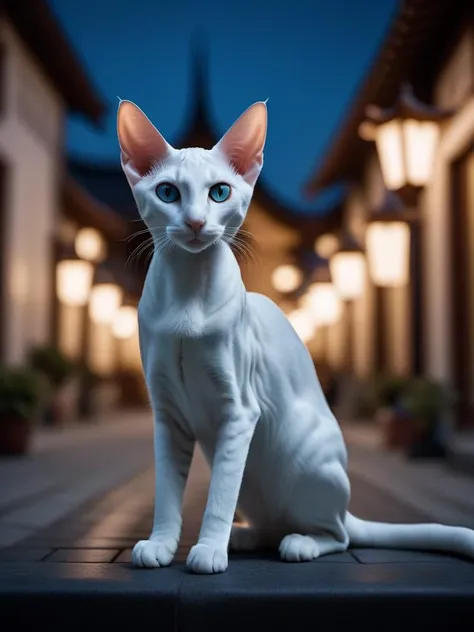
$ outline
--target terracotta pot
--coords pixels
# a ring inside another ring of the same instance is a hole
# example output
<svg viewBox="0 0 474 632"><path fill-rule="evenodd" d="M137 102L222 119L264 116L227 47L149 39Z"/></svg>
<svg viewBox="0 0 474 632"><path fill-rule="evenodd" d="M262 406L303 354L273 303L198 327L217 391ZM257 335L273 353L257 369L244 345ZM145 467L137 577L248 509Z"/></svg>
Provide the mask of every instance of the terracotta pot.
<svg viewBox="0 0 474 632"><path fill-rule="evenodd" d="M391 409L385 409L379 415L379 419L383 434L383 439L385 447L392 449L399 448L405 449L413 444L419 437L419 431L416 423L410 417L402 415Z"/></svg>
<svg viewBox="0 0 474 632"><path fill-rule="evenodd" d="M13 416L0 419L0 454L5 455L19 455L24 454L28 451L31 433L31 424L28 419L13 417Z"/></svg>

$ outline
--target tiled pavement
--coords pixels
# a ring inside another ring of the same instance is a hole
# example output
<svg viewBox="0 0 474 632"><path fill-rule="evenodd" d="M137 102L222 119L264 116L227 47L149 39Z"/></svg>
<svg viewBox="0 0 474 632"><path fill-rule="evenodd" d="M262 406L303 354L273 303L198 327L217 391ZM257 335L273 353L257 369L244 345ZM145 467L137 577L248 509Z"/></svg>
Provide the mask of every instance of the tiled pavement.
<svg viewBox="0 0 474 632"><path fill-rule="evenodd" d="M153 427L150 413L146 410L112 411L106 417L60 429L52 428L43 428L36 432L30 454L20 458L0 458L0 549L21 540L65 516L93 498L119 487L153 463Z"/></svg>
<svg viewBox="0 0 474 632"><path fill-rule="evenodd" d="M17 545L0 552L0 614L12 627L42 625L49 631L77 629L105 629L118 630L156 622L160 630L260 630L264 627L277 627L293 631L309 618L326 628L340 629L359 620L366 630L399 630L402 625L410 631L415 616L420 620L416 630L461 629L462 622L474 620L474 563L451 556L418 552L354 549L342 554L326 556L310 564L282 564L276 555L232 555L227 573L212 577L188 575L182 563L190 547L196 540L208 484L208 469L198 451L195 458L185 499L183 535L176 561L170 568L151 571L131 568L130 551L137 540L148 537L152 521L153 469L142 472L125 485L86 505ZM427 514L389 495L366 479L353 475L351 510L362 517L398 522L426 521Z"/></svg>
<svg viewBox="0 0 474 632"><path fill-rule="evenodd" d="M131 548L137 540L147 538L152 525L154 473L151 468L135 477L125 485L90 503L14 546L0 551L0 561L87 562L130 562ZM387 496L364 480L354 477L352 481L352 497L350 509L361 517L384 521L407 522L427 521L427 516ZM183 531L176 560L184 560L190 547L195 543L204 507L209 477L209 471L201 452L197 449L190 474L190 483L185 493Z"/></svg>

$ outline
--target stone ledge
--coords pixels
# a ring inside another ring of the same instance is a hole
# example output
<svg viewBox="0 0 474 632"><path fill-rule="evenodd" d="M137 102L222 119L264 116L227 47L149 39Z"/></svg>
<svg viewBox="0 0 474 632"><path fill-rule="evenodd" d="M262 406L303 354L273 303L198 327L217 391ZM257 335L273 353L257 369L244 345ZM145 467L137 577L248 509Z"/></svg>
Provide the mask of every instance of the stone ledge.
<svg viewBox="0 0 474 632"><path fill-rule="evenodd" d="M92 630L137 630L153 623L157 630L202 631L259 630L274 628L294 631L306 628L338 631L359 621L365 631L425 630L469 629L474 617L474 563L449 556L409 552L354 549L348 553L329 556L307 564L284 564L275 556L231 556L229 569L225 574L213 576L190 575L182 564L173 564L170 568L153 570L135 569L125 563L98 564L91 563L4 562L0 564L0 609L3 629L36 628L52 632L75 629Z"/></svg>

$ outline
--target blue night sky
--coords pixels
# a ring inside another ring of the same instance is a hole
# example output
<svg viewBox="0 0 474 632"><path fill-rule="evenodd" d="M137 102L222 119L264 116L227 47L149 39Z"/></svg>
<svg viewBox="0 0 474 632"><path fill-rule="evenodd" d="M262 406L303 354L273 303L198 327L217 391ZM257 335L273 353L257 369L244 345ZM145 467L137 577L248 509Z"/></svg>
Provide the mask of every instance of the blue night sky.
<svg viewBox="0 0 474 632"><path fill-rule="evenodd" d="M222 134L252 102L269 98L269 127L262 178L281 200L301 210L322 206L325 200L306 202L302 196L302 187L323 155L383 36L397 6L396 0L299 0L277 2L248 0L224 3L213 0L177 0L167 3L156 0L75 0L50 0L51 5L84 63L94 83L110 106L106 129L98 132L78 118L71 118L68 127L68 150L70 155L110 162L118 162L118 146L115 130L117 96L137 103L171 143L185 126L191 78L191 40L198 30L208 37L210 50L209 89L212 117L218 134Z"/></svg>

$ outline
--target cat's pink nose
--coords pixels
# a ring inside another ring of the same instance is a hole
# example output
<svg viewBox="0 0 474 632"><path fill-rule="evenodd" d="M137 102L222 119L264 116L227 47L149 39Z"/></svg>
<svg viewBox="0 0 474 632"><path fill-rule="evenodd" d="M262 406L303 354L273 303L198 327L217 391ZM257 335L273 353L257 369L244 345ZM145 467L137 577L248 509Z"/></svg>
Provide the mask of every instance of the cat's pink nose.
<svg viewBox="0 0 474 632"><path fill-rule="evenodd" d="M196 233L200 232L200 231L203 227L205 225L205 221L203 220L188 220L184 223L189 227Z"/></svg>

